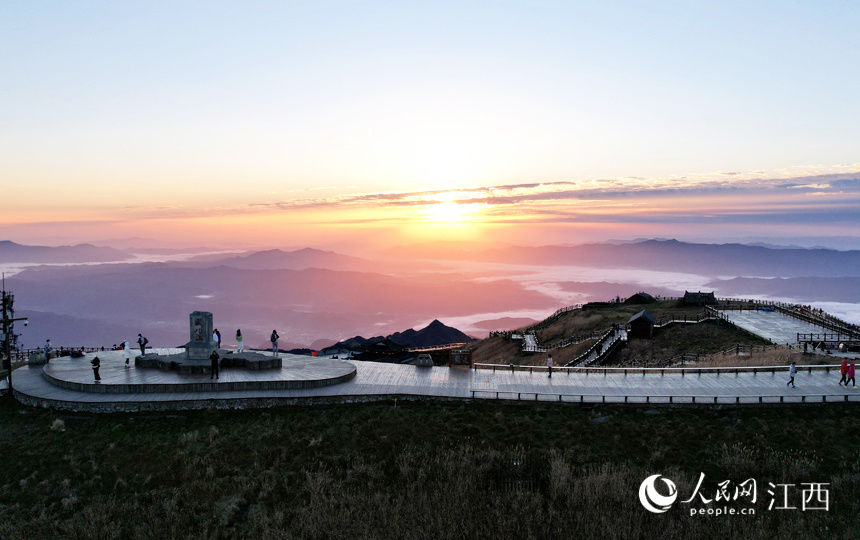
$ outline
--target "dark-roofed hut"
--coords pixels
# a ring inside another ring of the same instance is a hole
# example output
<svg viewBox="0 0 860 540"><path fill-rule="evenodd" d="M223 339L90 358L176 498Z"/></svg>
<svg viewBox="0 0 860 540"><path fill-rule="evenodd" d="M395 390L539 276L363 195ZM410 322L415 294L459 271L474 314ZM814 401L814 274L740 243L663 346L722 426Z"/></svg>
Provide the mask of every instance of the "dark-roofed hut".
<svg viewBox="0 0 860 540"><path fill-rule="evenodd" d="M696 306L712 305L717 303L714 292L700 292L702 291L693 292L685 291L683 299L683 304L686 305L698 305Z"/></svg>
<svg viewBox="0 0 860 540"><path fill-rule="evenodd" d="M651 338L653 334L653 330L656 319L654 315L646 310L642 310L629 319L628 324L628 338Z"/></svg>
<svg viewBox="0 0 860 540"><path fill-rule="evenodd" d="M651 295L645 292L639 292L627 298L624 302L626 304L648 304L656 302L656 299Z"/></svg>

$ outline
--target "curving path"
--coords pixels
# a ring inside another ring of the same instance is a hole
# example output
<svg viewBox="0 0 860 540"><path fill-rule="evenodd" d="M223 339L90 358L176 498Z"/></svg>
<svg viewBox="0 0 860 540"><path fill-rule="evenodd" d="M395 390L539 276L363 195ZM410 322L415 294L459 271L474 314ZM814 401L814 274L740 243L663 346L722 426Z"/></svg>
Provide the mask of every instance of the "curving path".
<svg viewBox="0 0 860 540"><path fill-rule="evenodd" d="M350 361L356 368L355 376L345 382L314 388L304 388L162 392L92 392L63 388L51 383L38 366L20 368L14 372L15 396L22 402L30 405L83 411L104 412L217 408L245 408L321 402L336 403L402 398L492 399L576 402L685 403L712 404L844 401L860 402L860 390L844 389L838 385L838 372L825 373L823 369L801 370L795 389L786 388L787 370L781 367L778 373L762 372L757 373L724 371L682 374L666 370L665 374L632 370L628 374L606 370L558 370L550 379L542 368L529 371L451 369L446 367L420 368L409 365ZM122 359L104 359L104 370L123 369L116 366ZM313 363L308 357L301 357L305 362ZM78 370L90 370L85 366L78 366Z"/></svg>

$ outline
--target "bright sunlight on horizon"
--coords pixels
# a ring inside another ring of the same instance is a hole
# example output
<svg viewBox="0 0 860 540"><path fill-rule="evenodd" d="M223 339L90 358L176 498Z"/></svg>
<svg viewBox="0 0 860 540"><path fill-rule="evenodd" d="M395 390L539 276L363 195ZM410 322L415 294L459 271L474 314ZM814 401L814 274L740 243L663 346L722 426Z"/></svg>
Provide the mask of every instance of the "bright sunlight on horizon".
<svg viewBox="0 0 860 540"><path fill-rule="evenodd" d="M853 3L743 3L623 2L624 6L577 2L467 2L411 3L322 1L266 4L255 10L239 4L172 2L78 4L13 2L2 7L0 45L5 53L0 157L7 194L1 201L0 237L47 243L159 238L183 246L392 244L455 237L481 241L562 242L655 235L718 239L843 236L859 222L860 71L847 68L860 63L860 13Z"/></svg>

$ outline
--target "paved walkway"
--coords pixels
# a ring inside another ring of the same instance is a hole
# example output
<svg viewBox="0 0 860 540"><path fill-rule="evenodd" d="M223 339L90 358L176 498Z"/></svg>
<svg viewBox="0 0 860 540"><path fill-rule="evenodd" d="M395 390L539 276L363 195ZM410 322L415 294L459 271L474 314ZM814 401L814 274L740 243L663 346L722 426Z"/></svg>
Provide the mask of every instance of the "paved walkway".
<svg viewBox="0 0 860 540"><path fill-rule="evenodd" d="M681 403L714 403L739 403L820 401L860 401L860 390L844 389L837 384L839 376L835 370L829 374L817 369L811 373L802 370L797 379L797 389L786 388L787 369L776 373L674 373L668 374L632 372L628 374L599 371L575 372L556 371L550 379L545 372L472 370L443 367L423 368L407 365L354 361L358 372L353 379L333 386L305 389L149 393L92 393L61 388L50 383L43 376L41 367L27 367L16 370L14 376L16 394L26 403L83 410L143 410L156 403L162 409L198 408L229 403L230 407L270 406L308 398L339 402L407 397L424 397L532 400L572 402L620 402Z"/></svg>
<svg viewBox="0 0 860 540"><path fill-rule="evenodd" d="M737 326L769 340L778 345L797 344L797 333L812 333L833 332L833 331L784 314L778 311L773 312L750 310L723 310L729 321Z"/></svg>

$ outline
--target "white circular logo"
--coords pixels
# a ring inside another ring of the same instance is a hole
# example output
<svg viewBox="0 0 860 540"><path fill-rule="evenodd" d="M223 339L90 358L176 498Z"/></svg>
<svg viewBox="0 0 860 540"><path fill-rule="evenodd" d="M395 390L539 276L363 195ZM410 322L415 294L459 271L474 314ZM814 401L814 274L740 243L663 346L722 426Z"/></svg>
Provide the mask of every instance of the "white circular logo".
<svg viewBox="0 0 860 540"><path fill-rule="evenodd" d="M659 473L646 478L639 487L639 495L640 501L644 508L653 513L665 513L677 499L677 492L676 485L670 480L661 476ZM656 485L657 479L662 479L669 491L668 495L663 495L658 492Z"/></svg>

